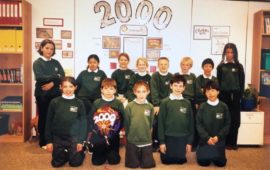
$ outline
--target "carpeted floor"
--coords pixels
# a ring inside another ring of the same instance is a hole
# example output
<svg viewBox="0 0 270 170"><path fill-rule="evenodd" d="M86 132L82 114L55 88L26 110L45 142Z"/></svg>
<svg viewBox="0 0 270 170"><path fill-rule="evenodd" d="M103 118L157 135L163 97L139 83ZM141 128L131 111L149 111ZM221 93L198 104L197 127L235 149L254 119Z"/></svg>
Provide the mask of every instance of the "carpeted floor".
<svg viewBox="0 0 270 170"><path fill-rule="evenodd" d="M156 169L168 169L172 170L177 169L186 170L190 169L194 170L199 169L209 170L214 169L242 170L270 170L270 146L269 146L253 147L241 147L236 151L226 151L228 162L226 168L218 168L211 164L210 167L205 168L197 166L195 159L195 153L193 152L187 156L188 163L181 165L164 165L160 163L159 154L154 152L154 157L156 161ZM51 154L42 149L38 147L37 143L28 143L0 143L0 170L44 170L53 169L50 164ZM128 169L124 167L124 155L125 151L124 147L121 147L121 154L122 158L120 164L115 166L111 166L107 164L100 166L92 166L90 159L91 155L87 154L86 158L82 166L77 168L78 169L87 170L91 169L104 170L109 170ZM66 165L59 169L75 169Z"/></svg>

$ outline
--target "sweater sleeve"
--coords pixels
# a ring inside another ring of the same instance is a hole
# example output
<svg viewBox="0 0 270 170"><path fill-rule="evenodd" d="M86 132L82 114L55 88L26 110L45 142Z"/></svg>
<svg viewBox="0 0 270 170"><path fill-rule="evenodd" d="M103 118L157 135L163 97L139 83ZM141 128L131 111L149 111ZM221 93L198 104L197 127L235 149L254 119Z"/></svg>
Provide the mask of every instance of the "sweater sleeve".
<svg viewBox="0 0 270 170"><path fill-rule="evenodd" d="M189 131L190 133L188 137L188 142L187 140L188 144L192 144L194 139L194 120L192 108L190 103L189 105L190 114L189 125Z"/></svg>
<svg viewBox="0 0 270 170"><path fill-rule="evenodd" d="M125 109L124 120L124 127L126 135L127 136L128 136L130 123L130 114L131 116L130 104L128 104Z"/></svg>
<svg viewBox="0 0 270 170"><path fill-rule="evenodd" d="M129 82L126 94L124 95L127 96L128 101L130 102L134 100L135 98L135 96L133 92L133 87L136 82L136 76L137 75L133 74L130 79Z"/></svg>
<svg viewBox="0 0 270 170"><path fill-rule="evenodd" d="M150 82L150 86L151 92L152 102L154 106L159 106L160 104L159 94L158 85L157 75L155 73L152 77L151 81Z"/></svg>
<svg viewBox="0 0 270 170"><path fill-rule="evenodd" d="M239 68L239 82L240 80L239 85L240 83L241 97L243 95L245 83L245 76L244 69L242 64L238 64L240 65Z"/></svg>
<svg viewBox="0 0 270 170"><path fill-rule="evenodd" d="M87 136L87 124L86 113L85 108L83 102L80 102L80 109L79 118L80 122L79 120L80 124L79 141L80 143L84 143L82 142L85 141Z"/></svg>
<svg viewBox="0 0 270 170"><path fill-rule="evenodd" d="M229 132L231 122L231 118L229 112L229 110L226 104L224 105L224 109L225 111L224 112L225 116L224 114L225 118L224 122L224 126L218 133L218 137L220 141L225 140L225 139Z"/></svg>
<svg viewBox="0 0 270 170"><path fill-rule="evenodd" d="M200 137L204 142L207 142L210 137L206 129L205 129L202 117L203 117L203 106L201 106L198 111L197 113L196 120L197 130Z"/></svg>
<svg viewBox="0 0 270 170"><path fill-rule="evenodd" d="M160 105L160 111L158 115L158 138L160 142L160 144L164 144L165 142L165 128L166 116L167 112L166 107L166 101L163 100Z"/></svg>
<svg viewBox="0 0 270 170"><path fill-rule="evenodd" d="M61 82L61 78L65 76L65 73L63 68L59 62L57 61L56 61L58 68L58 73L56 77L56 79L55 77L52 81L54 82L54 86L60 87L59 86Z"/></svg>
<svg viewBox="0 0 270 170"><path fill-rule="evenodd" d="M55 79L59 78L59 75L55 74L49 75L45 75L43 69L42 71L42 67L39 61L38 60L34 62L33 67L33 71L35 76L35 80L38 82L42 85L50 82L55 80Z"/></svg>

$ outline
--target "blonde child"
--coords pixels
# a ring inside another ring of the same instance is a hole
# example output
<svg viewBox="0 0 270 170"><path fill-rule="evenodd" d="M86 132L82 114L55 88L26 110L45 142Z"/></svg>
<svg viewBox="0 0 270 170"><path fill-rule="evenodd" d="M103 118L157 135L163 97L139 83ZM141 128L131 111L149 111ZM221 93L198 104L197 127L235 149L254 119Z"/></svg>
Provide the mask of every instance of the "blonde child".
<svg viewBox="0 0 270 170"><path fill-rule="evenodd" d="M124 126L126 131L127 139L126 149L125 166L129 168L150 168L155 167L155 163L152 152L152 140L151 133L152 125L154 117L154 110L152 104L149 103L146 98L150 91L149 86L145 81L140 80L135 83L133 88L136 99L128 104L125 110L125 115Z"/></svg>

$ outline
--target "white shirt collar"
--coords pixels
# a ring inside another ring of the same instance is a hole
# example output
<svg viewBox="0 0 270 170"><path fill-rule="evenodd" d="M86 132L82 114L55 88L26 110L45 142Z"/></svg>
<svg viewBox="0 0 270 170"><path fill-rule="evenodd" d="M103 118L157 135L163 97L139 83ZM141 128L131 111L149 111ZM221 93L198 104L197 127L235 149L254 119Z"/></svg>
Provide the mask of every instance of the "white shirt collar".
<svg viewBox="0 0 270 170"><path fill-rule="evenodd" d="M224 62L225 64L230 63L230 61L229 63L226 59ZM234 59L231 63L235 63Z"/></svg>
<svg viewBox="0 0 270 170"><path fill-rule="evenodd" d="M190 75L191 71L190 73L190 69L187 73L183 73L181 69L179 72L180 75Z"/></svg>
<svg viewBox="0 0 270 170"><path fill-rule="evenodd" d="M143 103L139 103L135 98L134 101L138 104L148 104L148 102L146 98L145 101Z"/></svg>
<svg viewBox="0 0 270 170"><path fill-rule="evenodd" d="M98 73L98 69L97 69L93 71L88 68L88 72L91 72Z"/></svg>
<svg viewBox="0 0 270 170"><path fill-rule="evenodd" d="M114 95L113 98L109 99L104 97L106 96L102 95L101 95L103 100L107 101L108 102L112 101L116 98L115 97Z"/></svg>
<svg viewBox="0 0 270 170"><path fill-rule="evenodd" d="M145 72L138 72L138 75L141 76L146 76L147 74L146 70Z"/></svg>
<svg viewBox="0 0 270 170"><path fill-rule="evenodd" d="M209 100L207 100L207 103L210 105L214 106L218 105L219 101L219 99L218 99L213 102Z"/></svg>
<svg viewBox="0 0 270 170"><path fill-rule="evenodd" d="M203 73L203 77L206 79L212 79L212 73L209 77Z"/></svg>
<svg viewBox="0 0 270 170"><path fill-rule="evenodd" d="M51 59L50 57L49 59L44 57L45 56L41 56L41 60L42 59L45 61L50 61Z"/></svg>
<svg viewBox="0 0 270 170"><path fill-rule="evenodd" d="M172 92L169 96L170 99L173 100L183 100L184 99L182 95L180 96L175 96Z"/></svg>
<svg viewBox="0 0 270 170"><path fill-rule="evenodd" d="M75 98L75 94L74 94L71 96L67 96L63 94L62 93L62 97L65 99L74 99Z"/></svg>
<svg viewBox="0 0 270 170"><path fill-rule="evenodd" d="M159 70L159 74L163 76L167 76L169 72L168 71L165 73L161 73Z"/></svg>

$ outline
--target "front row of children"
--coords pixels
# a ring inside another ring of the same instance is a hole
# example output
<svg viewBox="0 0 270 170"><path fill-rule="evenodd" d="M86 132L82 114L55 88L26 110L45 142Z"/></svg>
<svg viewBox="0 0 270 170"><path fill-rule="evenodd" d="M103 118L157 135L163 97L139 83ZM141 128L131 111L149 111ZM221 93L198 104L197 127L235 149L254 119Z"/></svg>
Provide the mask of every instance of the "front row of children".
<svg viewBox="0 0 270 170"><path fill-rule="evenodd" d="M136 98L128 104L124 110L123 105L120 100L115 98L116 89L117 89L115 80L106 78L102 81L101 88L101 98L96 100L90 114L92 118L88 131L89 131L88 138L92 153L92 165L103 165L106 161L110 164L117 164L120 162L119 147L119 132L124 124L127 140L125 158L125 166L131 168L150 168L155 167L155 162L152 151L152 126L154 118L154 106L147 101L147 97L150 92L148 84L144 81L139 81L135 83L133 90ZM52 159L51 163L53 167L59 167L68 162L70 166L80 166L84 160L83 143L87 138L87 130L86 115L84 105L82 101L74 96L74 92L77 87L74 77L64 77L60 85L62 92L62 96L53 99L49 106L47 120L45 135L47 142L47 150L52 152ZM194 119L190 101L184 98L182 94L186 85L186 79L181 75L174 75L170 82L170 88L172 92L168 97L161 101L160 108L160 112L158 116L158 135L160 142L160 157L163 164L182 164L187 162L186 153L191 151L194 132ZM200 137L199 144L197 151L197 163L202 166L207 166L212 162L218 166L226 166L225 145L225 138L229 131L230 123L230 117L227 105L218 100L219 89L218 84L213 81L209 81L204 88L204 92L209 100L201 105L196 116L197 129Z"/></svg>

